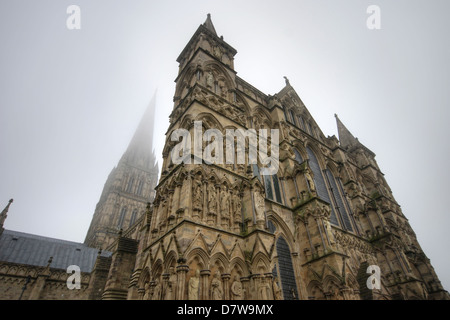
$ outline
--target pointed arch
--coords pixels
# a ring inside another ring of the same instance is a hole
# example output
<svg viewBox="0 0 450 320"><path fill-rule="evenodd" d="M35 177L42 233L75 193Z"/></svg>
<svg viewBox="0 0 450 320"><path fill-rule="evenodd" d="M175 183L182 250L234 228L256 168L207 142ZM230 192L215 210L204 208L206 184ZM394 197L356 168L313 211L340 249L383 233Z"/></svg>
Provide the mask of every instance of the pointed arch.
<svg viewBox="0 0 450 320"><path fill-rule="evenodd" d="M292 260L291 250L288 244L283 236L279 236L276 242L276 247L278 259L278 269L280 274L281 282L281 286L283 294L285 300L297 300L299 296L297 286L295 273Z"/></svg>
<svg viewBox="0 0 450 320"><path fill-rule="evenodd" d="M283 236L290 245L292 246L295 242L294 236L286 223L277 213L272 210L268 210L270 211L267 211L267 217L268 221L272 222L275 228L276 229L274 233L275 233L276 237Z"/></svg>
<svg viewBox="0 0 450 320"><path fill-rule="evenodd" d="M200 113L196 116L194 121L202 121L202 125L204 129L204 130L213 129L217 129L221 132L223 133L224 129L220 122L214 115L210 113L209 113L204 112Z"/></svg>
<svg viewBox="0 0 450 320"><path fill-rule="evenodd" d="M325 181L325 178L322 172L323 164L319 163L319 158L315 155L319 154L313 150L315 149L312 145L308 144L306 149L308 156L308 162L309 166L312 170L314 183L316 188L317 196L331 205L331 209L330 222L335 225L339 227L339 223L336 214L335 209L331 202L329 193L328 192L328 187Z"/></svg>
<svg viewBox="0 0 450 320"><path fill-rule="evenodd" d="M269 129L274 127L273 126L270 113L263 107L258 105L254 109L251 115L253 120L253 126L255 125L255 121L258 121L260 125L266 125L265 129ZM258 129L260 128L255 128Z"/></svg>
<svg viewBox="0 0 450 320"><path fill-rule="evenodd" d="M236 269L239 274L239 272L241 273L241 277L245 275L249 274L247 265L243 259L239 257L234 257L230 262L230 272L231 272Z"/></svg>
<svg viewBox="0 0 450 320"><path fill-rule="evenodd" d="M183 75L176 81L179 85L177 85L174 97L180 97L181 99L185 89L187 89L187 86L193 86L192 79L194 77L198 68L197 67L194 63L191 63L191 64L186 67L185 67Z"/></svg>
<svg viewBox="0 0 450 320"><path fill-rule="evenodd" d="M233 80L225 68L221 64L213 60L205 62L203 68L205 73L211 72L213 76L214 80L216 84L222 83L224 88L220 88L221 92L217 92L216 88L212 88L215 93L227 94L230 90L234 90L236 86L235 85Z"/></svg>
<svg viewBox="0 0 450 320"><path fill-rule="evenodd" d="M155 280L156 279L157 279L162 275L163 271L163 263L162 259L157 258L153 263L153 265L151 268L151 279Z"/></svg>
<svg viewBox="0 0 450 320"><path fill-rule="evenodd" d="M145 267L141 272L140 276L139 277L138 284L138 288L144 288L147 281L148 282L149 282L151 277L150 270L148 267Z"/></svg>
<svg viewBox="0 0 450 320"><path fill-rule="evenodd" d="M164 264L164 271L167 273L170 267L174 267L178 258L178 253L174 250L173 249L166 253Z"/></svg>
<svg viewBox="0 0 450 320"><path fill-rule="evenodd" d="M200 265L203 269L209 269L209 261L210 261L208 253L203 249L198 247L189 251L186 255L186 259L188 263L189 267L195 259L196 260L197 260Z"/></svg>
<svg viewBox="0 0 450 320"><path fill-rule="evenodd" d="M247 118L251 113L251 109L248 103L240 91L236 90L235 91L236 99L235 103L241 108L244 110L244 113Z"/></svg>
<svg viewBox="0 0 450 320"><path fill-rule="evenodd" d="M353 232L354 230L351 219L350 207L346 200L344 190L340 179L336 179L335 176L330 169L329 164L325 170L325 177L329 186L329 192L331 196L331 204L334 208L335 213L340 221L342 227L347 230Z"/></svg>
<svg viewBox="0 0 450 320"><path fill-rule="evenodd" d="M217 252L213 254L210 259L210 267L212 268L216 265L221 273L221 274L225 273L229 273L229 263L228 259L223 252Z"/></svg>
<svg viewBox="0 0 450 320"><path fill-rule="evenodd" d="M326 299L322 285L318 280L311 280L307 287L308 299L313 300L324 300Z"/></svg>
<svg viewBox="0 0 450 320"><path fill-rule="evenodd" d="M260 251L252 258L251 263L252 274L262 274L266 273L270 271L270 263L269 259L267 255Z"/></svg>

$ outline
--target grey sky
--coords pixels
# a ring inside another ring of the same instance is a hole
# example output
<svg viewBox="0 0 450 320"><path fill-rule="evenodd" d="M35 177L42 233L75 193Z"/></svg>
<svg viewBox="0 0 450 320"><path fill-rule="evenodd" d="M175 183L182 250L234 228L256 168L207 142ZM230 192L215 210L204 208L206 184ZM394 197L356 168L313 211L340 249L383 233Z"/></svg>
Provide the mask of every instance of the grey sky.
<svg viewBox="0 0 450 320"><path fill-rule="evenodd" d="M361 0L259 1L30 1L1 0L0 8L0 207L4 207L10 198L15 198L5 226L9 229L79 242L83 241L106 178L125 150L149 102L157 88L156 155L160 158L173 97L178 66L175 59L210 12L217 32L237 50L235 68L239 76L267 94L274 94L284 86L283 75L288 78L325 134L337 134L334 112L361 142L377 154L378 163L446 290L450 288L450 260L445 247L449 242L447 230L450 220L447 202L450 176L447 166L450 150L447 139L450 93L448 89L450 74L449 1L365 1ZM66 9L71 3L81 7L81 30L68 30ZM373 3L381 8L381 30L368 30L366 8Z"/></svg>

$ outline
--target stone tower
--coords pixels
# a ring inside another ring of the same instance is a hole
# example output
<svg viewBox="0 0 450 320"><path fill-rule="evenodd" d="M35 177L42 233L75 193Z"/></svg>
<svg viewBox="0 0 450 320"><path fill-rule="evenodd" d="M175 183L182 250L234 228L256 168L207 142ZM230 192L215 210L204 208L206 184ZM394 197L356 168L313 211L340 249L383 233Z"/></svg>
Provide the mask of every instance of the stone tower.
<svg viewBox="0 0 450 320"><path fill-rule="evenodd" d="M103 249L107 249L117 237L118 231L122 229L125 230L136 224L145 211L147 203L153 201L158 175L158 167L155 158L152 141L153 137L155 102L156 97L154 96L147 109L127 149L121 158L118 164L110 173L105 184L99 201L97 205L88 231L84 243L88 246Z"/></svg>
<svg viewBox="0 0 450 320"><path fill-rule="evenodd" d="M356 139L337 117L339 138L324 135L287 78L283 89L274 95L266 95L239 77L234 68L235 49L219 37L208 14L206 21L200 25L178 58L179 68L172 111L164 149L162 171L153 205L149 205L140 227L135 265L130 284L126 284L129 299L178 300L307 299L444 299L448 297L401 209L397 203L375 159L375 154ZM227 130L235 133L240 129L246 133L255 129L258 142L280 142L276 145L270 144L269 157L277 157L278 170L272 175L262 174L266 162L258 156L257 163L249 161L252 148L250 133L245 141L245 162L237 161L240 142L238 135L228 139ZM262 129L275 129L269 136L260 135ZM215 158L223 161L205 161L205 153ZM373 281L368 281L371 269L375 272Z"/></svg>

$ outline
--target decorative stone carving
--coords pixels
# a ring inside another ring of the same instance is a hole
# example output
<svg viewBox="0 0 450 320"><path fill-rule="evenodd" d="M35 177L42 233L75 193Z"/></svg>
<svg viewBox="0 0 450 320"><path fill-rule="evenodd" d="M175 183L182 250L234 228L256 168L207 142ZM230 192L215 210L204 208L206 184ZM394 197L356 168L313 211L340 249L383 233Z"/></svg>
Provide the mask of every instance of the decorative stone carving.
<svg viewBox="0 0 450 320"><path fill-rule="evenodd" d="M304 175L307 182L310 190L312 193L316 193L316 189L314 181L309 168L307 167L305 167L304 171Z"/></svg>
<svg viewBox="0 0 450 320"><path fill-rule="evenodd" d="M282 300L282 291L277 282L279 280L275 277L272 282L273 294L275 300Z"/></svg>
<svg viewBox="0 0 450 320"><path fill-rule="evenodd" d="M203 207L203 194L202 189L201 176L197 175L193 181L193 207L194 211L198 211L201 212Z"/></svg>
<svg viewBox="0 0 450 320"><path fill-rule="evenodd" d="M208 207L209 213L215 214L216 213L217 205L217 194L215 186L212 182L208 184Z"/></svg>
<svg viewBox="0 0 450 320"><path fill-rule="evenodd" d="M265 201L264 194L260 188L256 188L254 195L255 204L256 218L257 223L262 221L263 223L265 220L265 215L264 217L265 207Z"/></svg>
<svg viewBox="0 0 450 320"><path fill-rule="evenodd" d="M235 275L234 280L231 286L231 292L232 296L231 299L234 300L242 300L243 298L243 288L242 284L239 279L238 275Z"/></svg>
<svg viewBox="0 0 450 320"><path fill-rule="evenodd" d="M210 70L207 74L206 79L206 85L207 87L212 89L213 87L214 89L214 77L212 72Z"/></svg>
<svg viewBox="0 0 450 320"><path fill-rule="evenodd" d="M220 272L218 271L217 270L212 281L211 282L211 296L212 300L222 300L223 298L223 289L222 282L220 276Z"/></svg>
<svg viewBox="0 0 450 320"><path fill-rule="evenodd" d="M221 203L221 210L222 218L229 219L230 217L230 196L226 186L224 186L221 191L220 195Z"/></svg>
<svg viewBox="0 0 450 320"><path fill-rule="evenodd" d="M169 276L167 282L167 286L165 290L165 300L174 300L175 298L175 294L176 290L175 288L177 280L177 275L175 272L174 266L169 269Z"/></svg>
<svg viewBox="0 0 450 320"><path fill-rule="evenodd" d="M161 298L161 277L155 280L155 284L152 297L152 300L160 300Z"/></svg>
<svg viewBox="0 0 450 320"><path fill-rule="evenodd" d="M200 275L200 271L198 268L195 272L195 276L192 276L189 281L188 286L188 299L191 300L198 300L199 298L199 291Z"/></svg>

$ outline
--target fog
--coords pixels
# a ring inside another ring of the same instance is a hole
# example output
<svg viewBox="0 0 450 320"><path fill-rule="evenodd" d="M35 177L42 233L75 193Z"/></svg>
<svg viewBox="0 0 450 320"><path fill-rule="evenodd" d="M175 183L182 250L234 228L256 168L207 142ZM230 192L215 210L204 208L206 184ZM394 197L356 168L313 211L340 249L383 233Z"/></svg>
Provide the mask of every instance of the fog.
<svg viewBox="0 0 450 320"><path fill-rule="evenodd" d="M337 135L335 113L359 140L377 155L376 159L396 199L417 235L419 241L446 289L450 288L450 262L445 247L449 242L446 233L450 220L447 203L450 174L447 166L450 150L447 140L450 92L448 88L450 78L449 1L335 1L331 0L287 1L61 1L1 0L0 8L0 204L2 208L14 197L4 228L73 241L83 242L96 205L109 172L118 163L156 89L156 116L154 148L159 161L171 110L178 67L176 59L197 28L210 12L217 33L236 49L235 68L239 76L266 94L274 94L283 88L286 75L325 135ZM370 30L367 26L369 4L380 7L381 29ZM67 29L68 5L80 6L80 29Z"/></svg>

